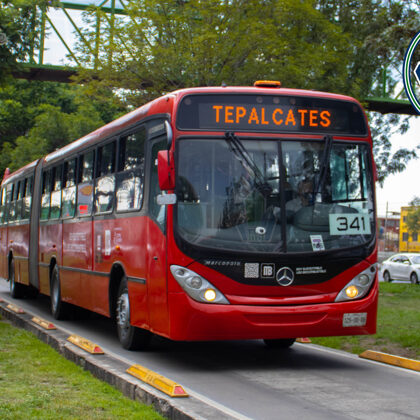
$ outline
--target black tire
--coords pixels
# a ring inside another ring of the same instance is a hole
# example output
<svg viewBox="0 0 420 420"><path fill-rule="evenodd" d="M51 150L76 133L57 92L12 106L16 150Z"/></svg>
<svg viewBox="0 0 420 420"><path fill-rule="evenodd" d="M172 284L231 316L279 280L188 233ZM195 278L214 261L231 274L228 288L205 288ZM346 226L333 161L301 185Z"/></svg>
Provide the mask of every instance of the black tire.
<svg viewBox="0 0 420 420"><path fill-rule="evenodd" d="M412 272L410 276L410 280L412 284L418 284L419 282L417 274L414 272Z"/></svg>
<svg viewBox="0 0 420 420"><path fill-rule="evenodd" d="M119 340L123 348L130 350L145 350L149 345L153 334L146 330L132 326L130 322L130 307L127 283L125 276L121 281L118 292L116 304L116 326Z"/></svg>
<svg viewBox="0 0 420 420"><path fill-rule="evenodd" d="M67 304L61 300L61 289L59 273L59 269L57 265L55 265L52 272L51 276L50 287L50 296L51 312L54 318L58 320L63 320L68 318L69 312L69 308Z"/></svg>
<svg viewBox="0 0 420 420"><path fill-rule="evenodd" d="M385 271L383 274L383 278L385 282L391 282L392 280L392 279L388 271Z"/></svg>
<svg viewBox="0 0 420 420"><path fill-rule="evenodd" d="M268 348L279 349L286 349L292 346L294 343L296 339L295 338L291 338L289 339L265 339L263 340L265 344Z"/></svg>
<svg viewBox="0 0 420 420"><path fill-rule="evenodd" d="M8 277L10 293L12 298L16 299L20 299L24 297L26 292L27 287L25 285L18 283L16 283L15 278L15 268L14 259L12 258L9 264L9 270Z"/></svg>

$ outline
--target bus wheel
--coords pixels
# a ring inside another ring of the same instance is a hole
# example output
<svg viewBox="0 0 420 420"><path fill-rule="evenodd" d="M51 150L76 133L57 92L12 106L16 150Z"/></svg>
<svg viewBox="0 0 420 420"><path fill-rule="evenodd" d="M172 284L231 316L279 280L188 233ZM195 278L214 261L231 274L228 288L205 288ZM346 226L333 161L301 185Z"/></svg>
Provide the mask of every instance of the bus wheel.
<svg viewBox="0 0 420 420"><path fill-rule="evenodd" d="M24 297L26 287L22 284L16 283L15 278L15 268L14 259L12 258L9 264L9 278L8 276L10 291L11 297L17 299Z"/></svg>
<svg viewBox="0 0 420 420"><path fill-rule="evenodd" d="M291 338L289 339L265 339L263 340L266 346L270 348L277 349L285 349L290 347L294 344L295 340L295 338Z"/></svg>
<svg viewBox="0 0 420 420"><path fill-rule="evenodd" d="M66 303L61 300L61 290L60 283L59 270L56 264L53 269L51 279L50 294L51 312L54 318L58 320L62 320L68 318L68 307Z"/></svg>
<svg viewBox="0 0 420 420"><path fill-rule="evenodd" d="M152 335L149 331L132 326L130 322L130 306L127 283L125 276L121 282L119 287L116 308L116 322L118 337L121 344L126 350L141 350L147 348L150 342Z"/></svg>

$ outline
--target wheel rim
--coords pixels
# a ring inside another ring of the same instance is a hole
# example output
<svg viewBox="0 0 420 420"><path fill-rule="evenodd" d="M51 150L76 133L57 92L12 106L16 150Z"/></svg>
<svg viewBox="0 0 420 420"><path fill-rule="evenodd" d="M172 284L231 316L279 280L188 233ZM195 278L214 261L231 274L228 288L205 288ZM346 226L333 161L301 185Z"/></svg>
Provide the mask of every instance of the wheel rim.
<svg viewBox="0 0 420 420"><path fill-rule="evenodd" d="M128 294L129 293L125 292L119 297L117 304L117 322L119 329L123 334L127 333L130 327L130 310Z"/></svg>
<svg viewBox="0 0 420 420"><path fill-rule="evenodd" d="M417 275L414 273L412 273L410 279L411 277L411 283L413 284L417 284L418 280Z"/></svg>
<svg viewBox="0 0 420 420"><path fill-rule="evenodd" d="M384 280L385 282L389 282L390 278L389 274L390 273L386 272L384 274Z"/></svg>

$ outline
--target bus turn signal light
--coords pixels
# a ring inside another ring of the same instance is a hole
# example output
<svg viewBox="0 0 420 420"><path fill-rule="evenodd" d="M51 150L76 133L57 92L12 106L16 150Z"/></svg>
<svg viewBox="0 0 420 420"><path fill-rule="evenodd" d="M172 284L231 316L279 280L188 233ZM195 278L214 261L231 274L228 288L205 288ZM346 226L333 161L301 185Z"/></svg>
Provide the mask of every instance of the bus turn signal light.
<svg viewBox="0 0 420 420"><path fill-rule="evenodd" d="M353 285L352 285L346 288L346 294L350 299L354 299L359 293L357 287Z"/></svg>

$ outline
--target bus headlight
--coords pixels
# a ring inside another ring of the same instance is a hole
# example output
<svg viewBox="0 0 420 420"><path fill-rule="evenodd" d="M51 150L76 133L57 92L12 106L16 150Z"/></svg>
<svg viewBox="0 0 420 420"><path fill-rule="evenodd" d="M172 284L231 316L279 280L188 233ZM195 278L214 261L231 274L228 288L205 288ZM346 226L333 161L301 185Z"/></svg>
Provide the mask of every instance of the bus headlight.
<svg viewBox="0 0 420 420"><path fill-rule="evenodd" d="M359 274L350 281L340 292L336 297L335 302L347 301L352 300L359 299L365 296L369 291L374 281L376 274L377 270L376 263L370 267Z"/></svg>
<svg viewBox="0 0 420 420"><path fill-rule="evenodd" d="M173 276L186 293L193 299L199 302L208 303L229 304L229 302L221 292L209 282L205 279L193 271L181 266L175 265L171 265L170 269Z"/></svg>

